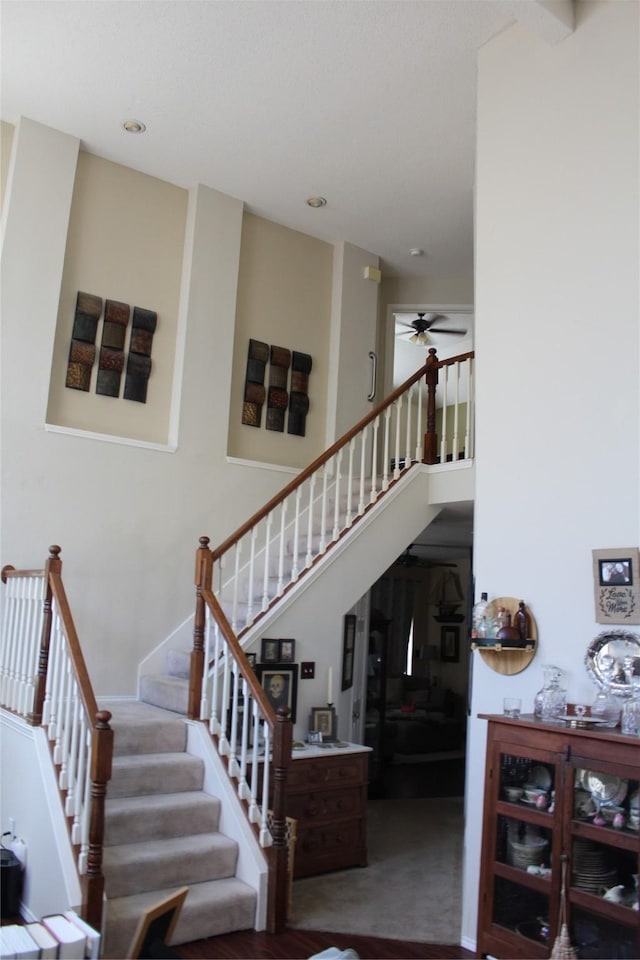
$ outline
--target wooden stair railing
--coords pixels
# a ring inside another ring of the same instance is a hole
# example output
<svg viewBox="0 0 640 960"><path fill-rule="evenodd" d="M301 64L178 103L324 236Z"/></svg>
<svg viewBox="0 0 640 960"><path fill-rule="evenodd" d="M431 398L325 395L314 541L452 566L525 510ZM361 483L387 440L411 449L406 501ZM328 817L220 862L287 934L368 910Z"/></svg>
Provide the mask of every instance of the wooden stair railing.
<svg viewBox="0 0 640 960"><path fill-rule="evenodd" d="M292 725L286 714L276 717L250 665L239 640L413 465L472 457L472 398L473 352L439 362L433 347L424 366L311 464L215 550L209 550L209 537L201 537L196 556L196 604L189 687L188 717L207 721L214 741L264 847L269 851L270 870L268 928L273 932L283 929L286 921L287 881L286 799L288 770L291 759ZM440 450L438 456L437 409L442 409ZM439 370L445 371L438 405ZM453 404L449 403L449 367L451 371ZM454 427L449 435L449 416Z"/></svg>
<svg viewBox="0 0 640 960"><path fill-rule="evenodd" d="M104 876L102 871L106 788L111 775L113 748L113 732L110 726L111 713L98 709L61 577L60 546L53 545L43 570L17 570L9 564L2 569L1 579L5 586L0 667L0 701L3 707L23 717L30 725L43 727L47 734L71 841L74 848L82 892L81 916L97 930L102 930Z"/></svg>

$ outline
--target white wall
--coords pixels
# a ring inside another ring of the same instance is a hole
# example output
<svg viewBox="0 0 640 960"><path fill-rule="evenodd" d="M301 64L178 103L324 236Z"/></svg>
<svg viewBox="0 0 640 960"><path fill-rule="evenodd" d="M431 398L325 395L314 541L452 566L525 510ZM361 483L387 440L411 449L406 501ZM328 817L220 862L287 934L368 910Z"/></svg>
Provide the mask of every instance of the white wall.
<svg viewBox="0 0 640 960"><path fill-rule="evenodd" d="M474 662L472 714L500 712L504 694L521 696L528 711L542 680L542 663L554 662L566 671L570 700L590 700L595 695L582 664L587 644L605 628L595 622L591 554L593 548L634 546L640 542L639 331L639 56L638 3L578 3L575 33L553 48L517 25L481 48L479 61L476 223L476 299L477 443L474 560L477 592L526 598L536 618L540 641L538 654L527 671L511 679L491 672L479 658ZM471 722L467 786L463 934L466 943L475 940L484 755L485 721Z"/></svg>

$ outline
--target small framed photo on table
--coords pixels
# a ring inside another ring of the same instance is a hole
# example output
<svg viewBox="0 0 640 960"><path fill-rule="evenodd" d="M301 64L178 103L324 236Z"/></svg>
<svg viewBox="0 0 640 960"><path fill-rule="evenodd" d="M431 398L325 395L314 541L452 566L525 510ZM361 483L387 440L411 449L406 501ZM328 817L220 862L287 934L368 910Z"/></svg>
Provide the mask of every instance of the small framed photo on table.
<svg viewBox="0 0 640 960"><path fill-rule="evenodd" d="M323 742L337 740L337 721L335 708L331 706L325 707L313 707L311 710L309 730L310 734L315 733L321 733Z"/></svg>

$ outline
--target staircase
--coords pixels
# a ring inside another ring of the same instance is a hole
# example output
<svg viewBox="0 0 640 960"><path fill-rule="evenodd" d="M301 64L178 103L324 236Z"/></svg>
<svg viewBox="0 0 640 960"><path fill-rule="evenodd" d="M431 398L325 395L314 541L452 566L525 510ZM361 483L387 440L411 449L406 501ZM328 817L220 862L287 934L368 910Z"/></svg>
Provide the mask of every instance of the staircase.
<svg viewBox="0 0 640 960"><path fill-rule="evenodd" d="M100 705L113 713L114 747L113 770L105 812L104 872L106 900L106 928L103 958L126 958L139 920L145 910L186 884L189 889L172 942L180 943L242 929L254 929L256 917L256 891L236 877L238 843L219 832L220 800L203 790L204 765L202 759L186 752L188 726L178 715L138 702L111 702Z"/></svg>

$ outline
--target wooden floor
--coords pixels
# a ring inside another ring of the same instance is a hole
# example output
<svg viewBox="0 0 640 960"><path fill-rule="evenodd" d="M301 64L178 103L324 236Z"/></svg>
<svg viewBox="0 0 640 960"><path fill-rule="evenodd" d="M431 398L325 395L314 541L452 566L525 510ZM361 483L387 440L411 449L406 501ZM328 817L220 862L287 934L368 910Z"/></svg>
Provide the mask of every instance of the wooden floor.
<svg viewBox="0 0 640 960"><path fill-rule="evenodd" d="M234 933L192 942L174 948L178 957L188 960L305 960L333 946L343 950L349 948L354 949L362 960L464 960L475 957L473 953L455 945L443 945L391 940L372 937L326 932L316 932L295 929L279 934L258 933L251 931Z"/></svg>

